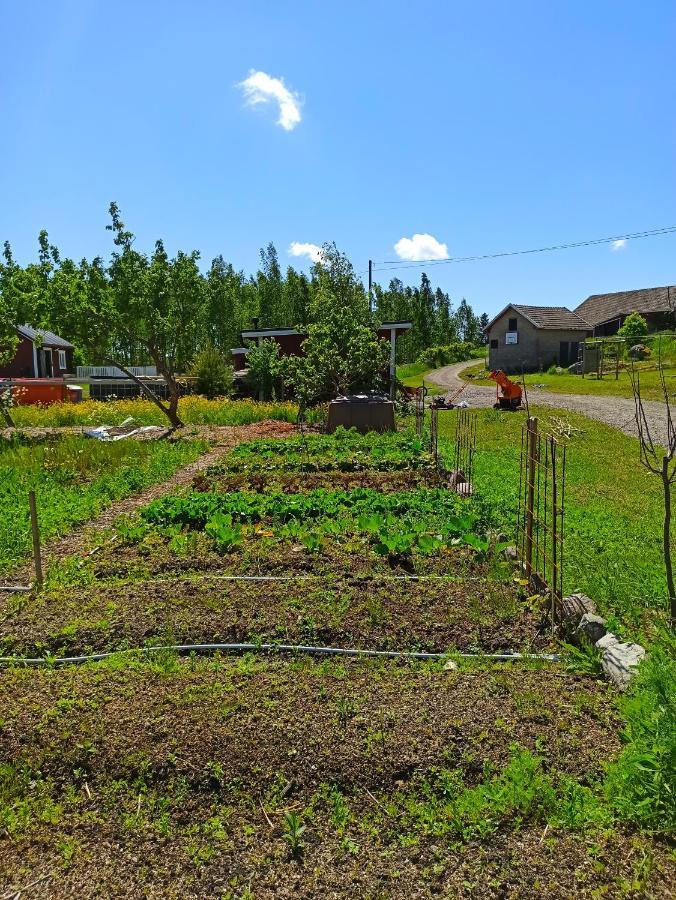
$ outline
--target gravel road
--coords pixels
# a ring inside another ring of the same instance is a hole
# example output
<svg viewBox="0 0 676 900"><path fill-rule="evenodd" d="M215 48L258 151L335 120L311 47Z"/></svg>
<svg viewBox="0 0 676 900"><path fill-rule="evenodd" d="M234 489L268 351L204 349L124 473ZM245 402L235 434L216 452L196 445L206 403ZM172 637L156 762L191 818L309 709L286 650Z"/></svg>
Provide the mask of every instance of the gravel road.
<svg viewBox="0 0 676 900"><path fill-rule="evenodd" d="M533 405L545 405L556 408L571 410L609 425L633 437L637 436L634 401L629 398L556 393L542 390L529 389L528 394L529 403ZM459 374L463 370L476 364L476 360L470 360L440 368L429 374L426 379L453 392L467 384L457 401L466 400L472 408L490 407L496 402L496 389L492 387L475 385L460 379ZM666 425L665 404L657 401L645 401L644 405L648 422L655 440L662 445L666 445Z"/></svg>

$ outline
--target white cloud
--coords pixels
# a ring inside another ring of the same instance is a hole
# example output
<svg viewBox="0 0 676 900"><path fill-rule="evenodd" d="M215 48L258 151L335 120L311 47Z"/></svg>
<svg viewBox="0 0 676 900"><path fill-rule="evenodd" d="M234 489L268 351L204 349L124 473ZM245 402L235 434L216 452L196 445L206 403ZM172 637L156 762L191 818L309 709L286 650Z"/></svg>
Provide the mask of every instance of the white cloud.
<svg viewBox="0 0 676 900"><path fill-rule="evenodd" d="M613 241L611 247L613 251L617 251L625 248L627 243L626 239L620 239Z"/></svg>
<svg viewBox="0 0 676 900"><path fill-rule="evenodd" d="M403 237L394 245L394 249L400 259L411 261L423 261L441 259L445 259L449 257L447 245L438 241L431 234L417 234L410 238Z"/></svg>
<svg viewBox="0 0 676 900"><path fill-rule="evenodd" d="M312 243L295 242L294 240L289 247L288 251L290 255L295 257L306 256L315 263L322 261L323 255L321 247Z"/></svg>
<svg viewBox="0 0 676 900"><path fill-rule="evenodd" d="M288 88L284 83L283 79L273 77L262 71L252 70L246 79L237 85L243 90L247 105L256 105L276 101L279 105L279 116L277 123L284 129L288 131L293 130L301 121L301 111L302 101L299 95Z"/></svg>

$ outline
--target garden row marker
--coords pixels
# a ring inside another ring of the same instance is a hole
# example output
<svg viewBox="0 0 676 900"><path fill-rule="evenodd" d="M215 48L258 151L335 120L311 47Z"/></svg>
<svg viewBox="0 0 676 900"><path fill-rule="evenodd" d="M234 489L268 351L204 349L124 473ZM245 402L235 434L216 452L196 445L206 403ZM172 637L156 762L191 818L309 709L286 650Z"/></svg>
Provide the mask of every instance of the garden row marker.
<svg viewBox="0 0 676 900"><path fill-rule="evenodd" d="M38 587L42 587L43 583L43 579L39 527L35 492L31 490L29 493L29 502L31 523L34 561L35 569L35 582Z"/></svg>

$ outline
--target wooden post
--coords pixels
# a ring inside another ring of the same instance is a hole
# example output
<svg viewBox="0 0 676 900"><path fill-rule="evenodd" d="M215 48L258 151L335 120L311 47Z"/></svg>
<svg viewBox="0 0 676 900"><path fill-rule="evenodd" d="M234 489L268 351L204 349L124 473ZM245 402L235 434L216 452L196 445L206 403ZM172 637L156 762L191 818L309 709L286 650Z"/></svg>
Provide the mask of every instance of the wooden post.
<svg viewBox="0 0 676 900"><path fill-rule="evenodd" d="M38 587L42 587L43 583L43 579L39 527L35 492L31 490L29 493L29 503L32 533L33 551L35 571L35 581Z"/></svg>
<svg viewBox="0 0 676 900"><path fill-rule="evenodd" d="M532 573L533 539L535 483L538 442L538 421L535 416L528 419L528 445L527 449L528 455L527 483L526 520L525 563L526 577L530 580Z"/></svg>
<svg viewBox="0 0 676 900"><path fill-rule="evenodd" d="M556 455L557 445L554 438L550 437L552 472L552 572L551 599L551 609L552 627L553 629L556 621L556 604L558 597L559 568L558 553L558 522L557 518L558 514L557 505L558 502L556 460Z"/></svg>

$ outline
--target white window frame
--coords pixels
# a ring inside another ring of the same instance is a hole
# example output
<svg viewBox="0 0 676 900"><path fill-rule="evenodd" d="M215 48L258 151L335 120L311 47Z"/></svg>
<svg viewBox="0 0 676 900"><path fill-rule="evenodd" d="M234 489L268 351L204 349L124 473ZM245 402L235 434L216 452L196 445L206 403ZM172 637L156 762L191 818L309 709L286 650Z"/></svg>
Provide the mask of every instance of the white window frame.
<svg viewBox="0 0 676 900"><path fill-rule="evenodd" d="M505 337L505 345L518 345L518 331L514 331L512 332L506 332Z"/></svg>
<svg viewBox="0 0 676 900"><path fill-rule="evenodd" d="M65 350L59 349L58 352L58 359L59 367L62 372L67 370L67 359Z"/></svg>

